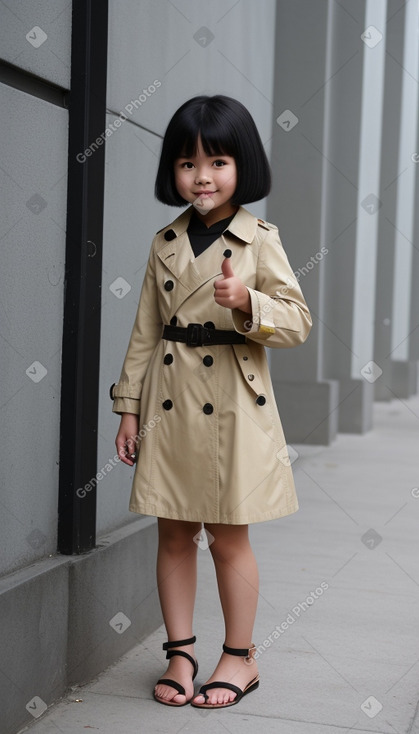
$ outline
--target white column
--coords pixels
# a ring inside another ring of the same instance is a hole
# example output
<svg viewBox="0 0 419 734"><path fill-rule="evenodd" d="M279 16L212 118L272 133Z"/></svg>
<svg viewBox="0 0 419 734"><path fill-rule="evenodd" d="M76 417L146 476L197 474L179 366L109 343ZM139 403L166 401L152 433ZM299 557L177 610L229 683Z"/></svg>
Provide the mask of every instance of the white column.
<svg viewBox="0 0 419 734"><path fill-rule="evenodd" d="M359 58L355 57L352 64L353 73L349 91L354 95L352 101L359 118L351 119L349 107L338 104L338 99L348 91L335 83L338 93L333 109L334 127L338 131L339 145L333 163L338 163L340 171L343 160L348 162L351 156L357 159L356 178L350 179L353 186L350 209L345 211L345 202L342 198L344 186L340 186L340 194L332 187L328 200L330 219L335 219L335 196L339 197L343 215L341 223L351 216L351 223L336 246L351 250L351 256L342 252L336 263L340 262L326 288L334 290L339 301L343 300L350 313L339 307L331 313L334 334L329 333L327 350L329 355L328 376L339 378L341 399L339 422L339 429L344 432L364 432L372 427L373 385L379 373L373 362L376 288L376 271L379 213L382 203L380 199L380 175L386 32L386 0L368 0L365 6L365 18L358 17L362 31L359 35L359 26L349 27L346 21L347 42L356 47L356 39L360 37ZM342 60L343 42L335 47ZM345 349L336 341L344 334ZM352 3L346 2L345 7L353 13ZM340 354L340 360L333 359L334 354ZM346 260L348 267L341 267ZM331 257L329 264L334 265Z"/></svg>
<svg viewBox="0 0 419 734"><path fill-rule="evenodd" d="M313 317L313 328L307 342L293 350L271 350L271 371L277 400L288 442L327 444L336 436L338 395L336 382L324 379L323 368L324 306L323 299L323 272L324 262L321 251L323 240L323 213L325 162L323 153L325 120L325 76L332 38L328 30L329 3L315 3L304 0L278 0L276 31L276 73L274 87L274 117L271 159L273 171L273 191L268 201L267 218L279 227L281 237L292 267L296 273Z"/></svg>
<svg viewBox="0 0 419 734"><path fill-rule="evenodd" d="M376 400L390 400L394 398L391 389L393 382L394 363L392 359L392 322L393 304L395 297L394 282L397 202L399 175L399 150L401 138L401 105L406 13L406 5L400 7L398 0L388 0L387 15L386 53L381 160L380 208L377 213L378 221L378 244L377 249L375 323L374 361L378 367L376 373L382 372L374 383L374 396Z"/></svg>
<svg viewBox="0 0 419 734"><path fill-rule="evenodd" d="M411 274L412 270L414 242L416 164L412 160L412 154L416 149L418 122L418 0L410 0L406 5L405 20L405 37L403 63L399 158L398 169L400 173L398 178L395 245L394 292L392 315L391 355L394 363L393 369L392 392L400 397L407 397L416 391L416 363L409 362L409 345L411 332L417 325L417 315L411 319Z"/></svg>
<svg viewBox="0 0 419 734"><path fill-rule="evenodd" d="M378 219L376 215L381 204L379 198L381 136L385 50L386 2L382 0L368 0L365 22L366 32L373 39L366 42L364 53L361 129L359 154L360 160L358 183L358 215L356 231L355 282L354 293L354 315L352 335L351 377L358 380L365 365L373 356L373 337L375 306L375 278L377 250ZM370 48L379 34L384 37Z"/></svg>

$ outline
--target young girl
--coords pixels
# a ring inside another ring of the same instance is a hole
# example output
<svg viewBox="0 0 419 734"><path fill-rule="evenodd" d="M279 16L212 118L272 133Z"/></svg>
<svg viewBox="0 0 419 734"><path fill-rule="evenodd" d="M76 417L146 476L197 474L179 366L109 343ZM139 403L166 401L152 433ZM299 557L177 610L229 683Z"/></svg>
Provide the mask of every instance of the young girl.
<svg viewBox="0 0 419 734"><path fill-rule="evenodd" d="M155 699L165 705L219 708L233 705L259 685L252 635L258 596L258 571L248 536L248 524L285 516L299 509L286 447L263 347L289 348L305 341L311 327L310 314L280 241L277 227L254 217L241 205L264 198L270 191L270 169L257 129L247 109L235 99L220 95L195 97L182 105L174 115L165 133L155 188L156 198L167 205L192 205L154 237L136 318L119 382L111 388L114 412L122 415L116 444L119 456L128 466L136 465L129 510L158 517L157 583L168 640L163 646L170 665L153 690ZM218 666L195 697L193 683L198 668L194 652L193 615L197 576L197 549L205 534L214 561L225 626L223 650Z"/></svg>

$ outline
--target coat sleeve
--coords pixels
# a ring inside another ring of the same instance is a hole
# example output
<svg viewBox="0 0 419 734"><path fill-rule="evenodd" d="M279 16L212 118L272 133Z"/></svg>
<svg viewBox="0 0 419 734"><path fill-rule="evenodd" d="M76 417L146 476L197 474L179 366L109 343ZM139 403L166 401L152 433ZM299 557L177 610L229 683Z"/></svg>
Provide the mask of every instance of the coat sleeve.
<svg viewBox="0 0 419 734"><path fill-rule="evenodd" d="M158 305L158 297L155 274L154 251L152 247L143 283L138 308L127 351L118 383L112 389L111 394L114 400L113 412L121 414L125 412L139 414L142 385L150 358L157 344L162 337L163 325Z"/></svg>
<svg viewBox="0 0 419 734"><path fill-rule="evenodd" d="M312 325L311 317L300 287L289 263L281 242L277 228L272 226L260 246L258 258L255 289L248 287L251 300L252 314L247 314L237 309L231 310L235 329L250 339L268 347L281 348L292 347L305 342Z"/></svg>

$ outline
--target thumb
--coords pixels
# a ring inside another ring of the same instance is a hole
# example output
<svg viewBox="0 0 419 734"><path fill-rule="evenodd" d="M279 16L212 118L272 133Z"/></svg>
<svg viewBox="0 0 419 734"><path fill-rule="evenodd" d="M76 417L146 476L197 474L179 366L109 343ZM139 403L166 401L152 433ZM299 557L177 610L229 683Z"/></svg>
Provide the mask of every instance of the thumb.
<svg viewBox="0 0 419 734"><path fill-rule="evenodd" d="M231 261L229 258L225 258L222 263L221 267L224 278L227 278L234 277L234 272L232 266Z"/></svg>

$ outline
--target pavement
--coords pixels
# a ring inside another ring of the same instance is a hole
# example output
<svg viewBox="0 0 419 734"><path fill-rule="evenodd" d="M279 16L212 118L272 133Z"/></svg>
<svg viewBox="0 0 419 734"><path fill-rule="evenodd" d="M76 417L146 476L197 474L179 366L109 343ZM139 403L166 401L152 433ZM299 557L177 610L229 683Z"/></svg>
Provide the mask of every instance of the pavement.
<svg viewBox="0 0 419 734"><path fill-rule="evenodd" d="M363 435L341 434L330 447L293 446L298 455L293 464L301 510L285 518L251 526L251 539L260 569L260 597L254 637L257 646L261 685L237 705L222 711L199 710L188 706L177 709L157 704L152 697L152 686L164 671L165 661L161 646L166 638L163 626L89 684L72 689L64 699L52 706L26 730L31 734L76 734L89 731L105 734L177 734L196 731L200 734L339 734L373 732L384 734L419 734L419 645L418 622L419 582L419 471L419 397L374 405L374 430ZM223 640L223 624L210 551L199 548L199 579L195 619L196 653L201 666L195 683L199 686L209 677L218 660Z"/></svg>

